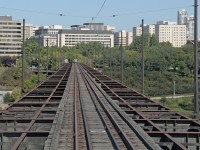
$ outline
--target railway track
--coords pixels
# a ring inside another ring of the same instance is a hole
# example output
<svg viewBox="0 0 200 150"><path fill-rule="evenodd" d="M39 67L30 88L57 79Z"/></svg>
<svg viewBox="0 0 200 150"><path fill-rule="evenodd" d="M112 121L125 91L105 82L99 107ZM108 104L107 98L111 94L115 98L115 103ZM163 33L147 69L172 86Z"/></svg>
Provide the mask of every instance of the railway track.
<svg viewBox="0 0 200 150"><path fill-rule="evenodd" d="M115 81L110 78L83 64L82 65L84 68L96 82L100 84L102 89L107 93L110 97L125 113L151 137L155 142L157 144L163 149L172 150L186 149L193 150L200 150L200 124L197 120L189 118L183 115L178 112L171 110L168 108L151 100L147 97L136 91L127 87L119 82Z"/></svg>
<svg viewBox="0 0 200 150"><path fill-rule="evenodd" d="M52 142L50 149L66 149L70 150L75 149L91 149L100 150L104 149L109 150L123 150L127 149L134 150L160 149L146 133L142 129L140 132L140 139L136 133L136 126L131 125L131 122L127 123L124 120L129 117L125 113L123 114L121 113L119 108L114 108L116 107L114 102L112 102L103 90L100 89L98 84L85 72L84 68L77 64L73 64L69 79L68 87L68 92L66 100L66 106L70 106L64 108L64 115L60 125L57 125L57 128L62 132L54 132L52 139L60 139L55 142ZM68 117L68 121L64 120Z"/></svg>
<svg viewBox="0 0 200 150"><path fill-rule="evenodd" d="M58 71L37 87L28 93L17 102L10 104L8 108L0 112L0 150L14 150L18 149L23 150L30 150L34 149L41 150L43 149L48 150L93 150L123 150L127 149L132 150L158 150L162 149L169 150L178 150L185 149L196 150L200 149L200 124L195 120L189 118L177 112L171 110L161 105L156 103L140 93L121 84L83 64L74 63L72 64L66 64Z"/></svg>

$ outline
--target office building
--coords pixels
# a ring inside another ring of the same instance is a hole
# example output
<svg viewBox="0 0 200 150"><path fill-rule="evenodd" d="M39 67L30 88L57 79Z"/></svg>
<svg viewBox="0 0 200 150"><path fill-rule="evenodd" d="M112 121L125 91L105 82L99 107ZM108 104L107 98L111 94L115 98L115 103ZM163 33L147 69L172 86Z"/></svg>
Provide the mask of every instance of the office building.
<svg viewBox="0 0 200 150"><path fill-rule="evenodd" d="M65 46L70 47L77 45L77 44L82 42L86 43L91 42L99 42L109 47L110 47L110 44L112 48L114 45L114 35L111 31L107 31L89 30L79 30L67 29L63 29L59 31L58 36L58 46L61 47Z"/></svg>
<svg viewBox="0 0 200 150"><path fill-rule="evenodd" d="M77 44L82 42L86 43L91 42L99 42L105 45L105 46L112 47L114 46L114 33L115 27L113 27L109 25L104 25L104 23L85 23L82 25L73 25L72 24L71 29L63 29L59 31L58 36L58 43L57 43L60 48L61 45L61 47L65 46L70 47L77 45Z"/></svg>
<svg viewBox="0 0 200 150"><path fill-rule="evenodd" d="M10 16L0 16L0 56L20 56L21 54L22 36L22 22L20 21L12 20L12 17Z"/></svg>

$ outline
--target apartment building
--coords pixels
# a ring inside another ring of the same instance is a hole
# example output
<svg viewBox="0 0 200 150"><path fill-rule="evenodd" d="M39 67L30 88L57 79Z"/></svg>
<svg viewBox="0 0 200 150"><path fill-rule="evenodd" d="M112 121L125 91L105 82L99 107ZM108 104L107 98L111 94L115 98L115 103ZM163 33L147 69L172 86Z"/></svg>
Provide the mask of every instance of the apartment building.
<svg viewBox="0 0 200 150"><path fill-rule="evenodd" d="M187 40L187 35L186 37L187 32L186 29L186 25L177 25L176 23L163 21L161 23L159 20L155 26L155 33L159 38L159 42L169 42L175 47L180 47L186 44Z"/></svg>
<svg viewBox="0 0 200 150"><path fill-rule="evenodd" d="M20 56L21 54L22 36L22 22L20 21L12 20L12 17L10 16L0 16L0 56Z"/></svg>

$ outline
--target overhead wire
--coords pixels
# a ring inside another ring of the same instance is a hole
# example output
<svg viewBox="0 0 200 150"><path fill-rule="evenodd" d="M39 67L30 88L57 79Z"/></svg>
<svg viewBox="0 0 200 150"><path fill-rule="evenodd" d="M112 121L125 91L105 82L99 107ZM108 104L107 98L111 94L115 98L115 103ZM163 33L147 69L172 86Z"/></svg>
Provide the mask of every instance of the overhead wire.
<svg viewBox="0 0 200 150"><path fill-rule="evenodd" d="M125 16L129 16L137 14L153 13L156 12L165 11L169 10L185 8L190 8L190 7L192 8L193 6L186 6L170 8L166 8L154 10L143 11L133 12L123 13L115 14L104 16L98 17L104 6L107 0L104 0L104 1L101 6L99 10L95 16L96 17L86 16L80 16L72 15L68 13L67 14L61 13L56 13L40 11L33 10L29 10L13 8L4 7L0 7L0 9L7 9L17 11L32 13L38 14L51 15L60 16L64 17L64 16L68 17L79 18L89 18L91 19L92 17L92 21L97 18L105 18L114 17L112 18L116 17Z"/></svg>
<svg viewBox="0 0 200 150"><path fill-rule="evenodd" d="M95 17L92 18L92 21L97 18L100 13L102 10L107 0L104 0L104 1L99 10L95 16Z"/></svg>

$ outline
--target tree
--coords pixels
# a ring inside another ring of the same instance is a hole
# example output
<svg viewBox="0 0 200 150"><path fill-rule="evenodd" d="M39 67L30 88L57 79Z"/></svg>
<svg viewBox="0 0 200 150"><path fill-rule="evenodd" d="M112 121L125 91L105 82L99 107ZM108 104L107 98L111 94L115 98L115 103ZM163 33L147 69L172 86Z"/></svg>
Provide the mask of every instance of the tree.
<svg viewBox="0 0 200 150"><path fill-rule="evenodd" d="M150 46L158 46L159 44L159 40L158 35L157 37L154 33L150 39Z"/></svg>
<svg viewBox="0 0 200 150"><path fill-rule="evenodd" d="M160 100L161 104L162 102L164 106L164 103L166 103L167 99L166 97L162 97Z"/></svg>
<svg viewBox="0 0 200 150"><path fill-rule="evenodd" d="M4 95L3 100L4 100L4 104L5 103L13 102L14 100L13 96L8 92Z"/></svg>
<svg viewBox="0 0 200 150"><path fill-rule="evenodd" d="M12 97L13 97L15 101L20 99L21 95L21 88L19 87L15 87L12 92Z"/></svg>

